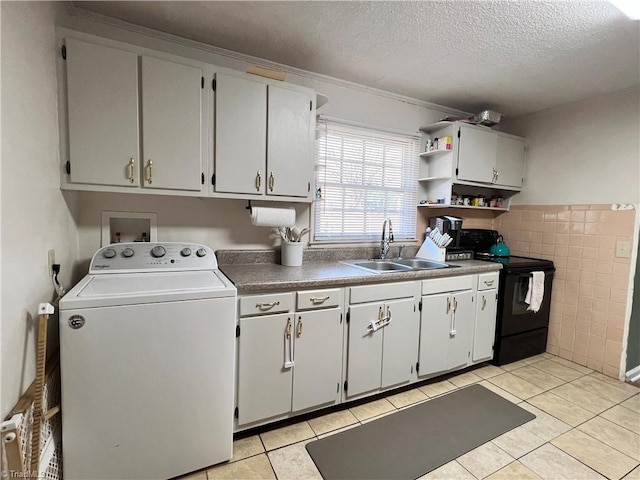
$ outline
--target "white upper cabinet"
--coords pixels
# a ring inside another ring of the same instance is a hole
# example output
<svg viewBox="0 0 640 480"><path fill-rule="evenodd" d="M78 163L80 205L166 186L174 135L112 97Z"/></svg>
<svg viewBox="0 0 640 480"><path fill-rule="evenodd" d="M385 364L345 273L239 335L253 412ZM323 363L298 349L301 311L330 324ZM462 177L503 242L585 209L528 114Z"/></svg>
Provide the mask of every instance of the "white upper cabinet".
<svg viewBox="0 0 640 480"><path fill-rule="evenodd" d="M262 195L265 189L266 175L265 169L267 133L267 84L249 78L217 73L216 77L215 126L215 171L216 175L215 192Z"/></svg>
<svg viewBox="0 0 640 480"><path fill-rule="evenodd" d="M313 133L311 128L312 100L310 93L279 86L269 85L267 161L268 176L267 183L267 195L273 195L297 197L307 197L310 192L313 173Z"/></svg>
<svg viewBox="0 0 640 480"><path fill-rule="evenodd" d="M493 183L495 176L495 165L497 146L497 136L495 131L488 129L479 128L471 125L460 124L459 129L459 145L458 156L457 179L476 182L489 183Z"/></svg>
<svg viewBox="0 0 640 480"><path fill-rule="evenodd" d="M307 199L310 195L313 172L313 103L310 90L284 85L273 85L264 79L244 74L217 73L216 78L214 154L215 176L214 192L219 193L258 196L265 198L285 197Z"/></svg>
<svg viewBox="0 0 640 480"><path fill-rule="evenodd" d="M105 187L142 187L146 190L182 191L200 193L204 179L203 151L207 144L203 140L203 71L198 67L139 54L134 52L66 38L66 63L69 137L69 157L65 167L67 175L66 181L76 187L84 185L97 185Z"/></svg>
<svg viewBox="0 0 640 480"><path fill-rule="evenodd" d="M145 188L187 190L200 191L202 170L202 84L203 74L201 69L146 56L142 56L142 108L144 173L143 184Z"/></svg>
<svg viewBox="0 0 640 480"><path fill-rule="evenodd" d="M499 133L497 137L497 149L495 165L496 171L495 185L499 185L521 188L523 184L524 174L525 148L525 139L503 133Z"/></svg>
<svg viewBox="0 0 640 480"><path fill-rule="evenodd" d="M66 63L68 112L69 158L64 160L70 183L76 183L130 187L140 186L139 163L138 99L138 61L135 53L67 38L66 45L67 58Z"/></svg>

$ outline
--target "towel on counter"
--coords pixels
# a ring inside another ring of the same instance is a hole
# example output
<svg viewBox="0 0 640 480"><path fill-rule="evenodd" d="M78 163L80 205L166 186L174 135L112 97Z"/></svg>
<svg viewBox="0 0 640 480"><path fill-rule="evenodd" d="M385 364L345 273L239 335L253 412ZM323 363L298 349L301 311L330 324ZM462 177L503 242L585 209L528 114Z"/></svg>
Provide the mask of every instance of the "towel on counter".
<svg viewBox="0 0 640 480"><path fill-rule="evenodd" d="M528 290L524 301L529 305L528 310L536 313L539 311L544 295L544 290L545 274L541 271L536 271L531 274L529 281Z"/></svg>

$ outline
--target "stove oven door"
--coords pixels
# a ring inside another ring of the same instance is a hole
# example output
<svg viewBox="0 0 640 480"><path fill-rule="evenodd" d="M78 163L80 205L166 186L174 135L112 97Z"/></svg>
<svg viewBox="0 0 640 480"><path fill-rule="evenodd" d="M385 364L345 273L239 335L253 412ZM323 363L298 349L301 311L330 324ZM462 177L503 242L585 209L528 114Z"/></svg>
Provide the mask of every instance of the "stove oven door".
<svg viewBox="0 0 640 480"><path fill-rule="evenodd" d="M498 307L499 311L498 318L498 336L508 336L546 327L548 326L549 320L553 275L553 270L545 271L545 283L543 300L538 313L528 310L529 306L525 301L531 275L529 271L505 269L501 272L502 276Z"/></svg>

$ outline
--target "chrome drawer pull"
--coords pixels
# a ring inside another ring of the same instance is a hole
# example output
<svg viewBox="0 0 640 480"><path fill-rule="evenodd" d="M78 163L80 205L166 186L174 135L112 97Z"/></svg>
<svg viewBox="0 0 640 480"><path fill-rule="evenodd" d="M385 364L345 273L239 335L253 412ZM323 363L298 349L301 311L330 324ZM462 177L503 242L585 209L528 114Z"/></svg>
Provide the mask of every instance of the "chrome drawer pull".
<svg viewBox="0 0 640 480"><path fill-rule="evenodd" d="M328 294L327 296L321 297L311 297L310 300L313 304L317 304L322 303L329 299L330 297Z"/></svg>
<svg viewBox="0 0 640 480"><path fill-rule="evenodd" d="M298 338L300 338L302 336L303 330L302 320L300 316L299 315L298 322L296 336Z"/></svg>
<svg viewBox="0 0 640 480"><path fill-rule="evenodd" d="M483 294L482 299L482 305L481 309L483 310L485 309L487 304L486 298Z"/></svg>
<svg viewBox="0 0 640 480"><path fill-rule="evenodd" d="M484 283L488 286L492 286L494 284L495 280L484 280Z"/></svg>
<svg viewBox="0 0 640 480"><path fill-rule="evenodd" d="M268 303L260 303L256 304L256 308L260 309L261 310L267 310L272 308L275 306L280 305L280 302L278 301L274 302Z"/></svg>

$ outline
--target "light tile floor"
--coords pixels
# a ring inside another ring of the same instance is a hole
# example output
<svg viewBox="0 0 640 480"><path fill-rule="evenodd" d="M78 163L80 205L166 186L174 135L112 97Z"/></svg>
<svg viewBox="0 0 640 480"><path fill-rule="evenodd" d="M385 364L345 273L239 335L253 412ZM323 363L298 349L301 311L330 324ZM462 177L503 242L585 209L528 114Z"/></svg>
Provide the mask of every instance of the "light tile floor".
<svg viewBox="0 0 640 480"><path fill-rule="evenodd" d="M255 479L322 479L305 448L306 443L356 426L473 383L479 383L535 414L535 419L469 452L422 477L427 480L446 479L484 479L493 480L516 479L611 479L640 480L640 389L546 353L502 367L486 366L448 379L337 412L235 441L233 460L187 476L180 480Z"/></svg>

